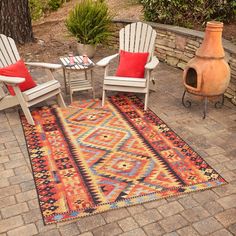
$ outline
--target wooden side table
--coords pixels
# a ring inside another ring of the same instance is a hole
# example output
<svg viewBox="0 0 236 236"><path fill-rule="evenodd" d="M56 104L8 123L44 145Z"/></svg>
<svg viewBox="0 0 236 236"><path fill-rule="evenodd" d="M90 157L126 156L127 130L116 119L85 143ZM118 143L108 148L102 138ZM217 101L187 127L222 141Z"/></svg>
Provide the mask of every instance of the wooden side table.
<svg viewBox="0 0 236 236"><path fill-rule="evenodd" d="M69 57L63 57L59 59L61 60L63 67L63 74L64 78L65 90L66 94L68 94L68 89L69 91L71 103L73 100L73 93L76 91L89 90L91 89L93 93L93 98L95 98L94 82L93 77L93 69L95 64L89 59L88 60L89 64L83 64L83 56L74 56L74 62L75 62L72 66L70 63ZM83 71L86 77L82 78L71 78L70 73L73 72L80 72L78 71ZM90 78L91 80L89 82L88 76L88 72L90 72Z"/></svg>

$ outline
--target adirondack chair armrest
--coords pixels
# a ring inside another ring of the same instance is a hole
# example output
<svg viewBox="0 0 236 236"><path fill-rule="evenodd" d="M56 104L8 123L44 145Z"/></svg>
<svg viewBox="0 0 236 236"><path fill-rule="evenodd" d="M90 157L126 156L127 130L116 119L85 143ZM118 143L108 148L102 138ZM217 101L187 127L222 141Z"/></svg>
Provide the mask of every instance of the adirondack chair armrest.
<svg viewBox="0 0 236 236"><path fill-rule="evenodd" d="M25 80L25 78L17 77L1 76L0 74L0 81L12 86L17 85L20 83L24 82Z"/></svg>
<svg viewBox="0 0 236 236"><path fill-rule="evenodd" d="M106 67L111 61L112 60L118 56L120 54L118 53L113 55L112 55L104 58L97 62L96 64L97 66Z"/></svg>
<svg viewBox="0 0 236 236"><path fill-rule="evenodd" d="M26 65L35 67L39 67L47 69L49 69L53 70L62 68L62 65L60 64L47 63L41 62L25 62Z"/></svg>
<svg viewBox="0 0 236 236"><path fill-rule="evenodd" d="M155 69L159 62L158 58L155 56L153 56L151 61L149 62L145 65L145 69L151 70Z"/></svg>

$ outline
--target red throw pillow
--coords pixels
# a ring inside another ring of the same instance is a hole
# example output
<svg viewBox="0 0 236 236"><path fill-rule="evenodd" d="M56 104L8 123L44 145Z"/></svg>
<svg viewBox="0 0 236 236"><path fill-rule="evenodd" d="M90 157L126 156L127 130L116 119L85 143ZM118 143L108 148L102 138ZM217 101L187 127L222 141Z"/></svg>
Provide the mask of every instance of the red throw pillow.
<svg viewBox="0 0 236 236"><path fill-rule="evenodd" d="M19 84L19 87L21 91L25 91L36 86L36 84L33 80L23 60L22 59L11 65L4 68L0 68L0 75L12 77L18 77L25 78L25 81ZM14 90L13 90L12 86L7 86L10 94L14 96L15 94Z"/></svg>
<svg viewBox="0 0 236 236"><path fill-rule="evenodd" d="M144 78L145 69L144 67L146 64L148 59L149 53L134 53L121 50L120 51L120 60L118 68L116 72L116 76L125 77Z"/></svg>

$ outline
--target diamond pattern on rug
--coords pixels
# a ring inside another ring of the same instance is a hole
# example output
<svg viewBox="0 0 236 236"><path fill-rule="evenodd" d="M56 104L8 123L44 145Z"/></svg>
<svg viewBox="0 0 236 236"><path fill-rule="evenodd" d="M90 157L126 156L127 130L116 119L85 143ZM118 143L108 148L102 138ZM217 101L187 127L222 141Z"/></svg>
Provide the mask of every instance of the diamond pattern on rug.
<svg viewBox="0 0 236 236"><path fill-rule="evenodd" d="M81 139L81 141L89 146L89 145L104 148L108 148L110 149L117 148L118 145L122 145L124 142L126 138L126 134L127 132L110 128L97 128L96 130L91 133L87 136L83 137L83 139Z"/></svg>
<svg viewBox="0 0 236 236"><path fill-rule="evenodd" d="M106 159L102 162L101 162L94 167L95 170L98 175L110 176L112 178L122 179L125 181L136 181L143 176L145 171L148 167L150 162L149 162L148 158L144 157L120 152L116 152L106 157Z"/></svg>
<svg viewBox="0 0 236 236"><path fill-rule="evenodd" d="M72 107L65 108L51 107L43 107L32 112L36 125L29 125L23 115L21 117L26 139L41 210L45 224L54 223L102 212L112 209L141 203L190 192L212 188L227 183L224 179L213 169L186 143L176 134L159 118L151 111L143 111L143 103L135 96L118 95L111 97L103 109L99 100L87 100L74 103Z"/></svg>

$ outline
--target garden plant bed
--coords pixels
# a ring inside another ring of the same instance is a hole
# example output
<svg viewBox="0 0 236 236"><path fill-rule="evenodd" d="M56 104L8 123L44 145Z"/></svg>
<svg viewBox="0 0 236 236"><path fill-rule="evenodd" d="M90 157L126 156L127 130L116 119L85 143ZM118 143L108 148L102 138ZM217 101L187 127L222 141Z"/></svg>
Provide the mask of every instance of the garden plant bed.
<svg viewBox="0 0 236 236"><path fill-rule="evenodd" d="M35 43L32 43L21 46L20 49L21 54L26 60L30 60L57 61L59 56L63 55L70 50L71 46L73 50L76 46L76 40L68 34L68 32L65 26L65 19L70 11L75 5L77 1L76 0L72 0L62 6L58 11L54 12L35 22L33 22L33 28L35 40ZM111 10L114 14L116 19L143 20L142 6L139 4L135 4L133 0L122 0L118 1L114 0L107 0L109 6ZM235 43L236 37L236 22L229 24L225 24L223 33L223 37ZM205 30L201 26L196 26L196 30Z"/></svg>

